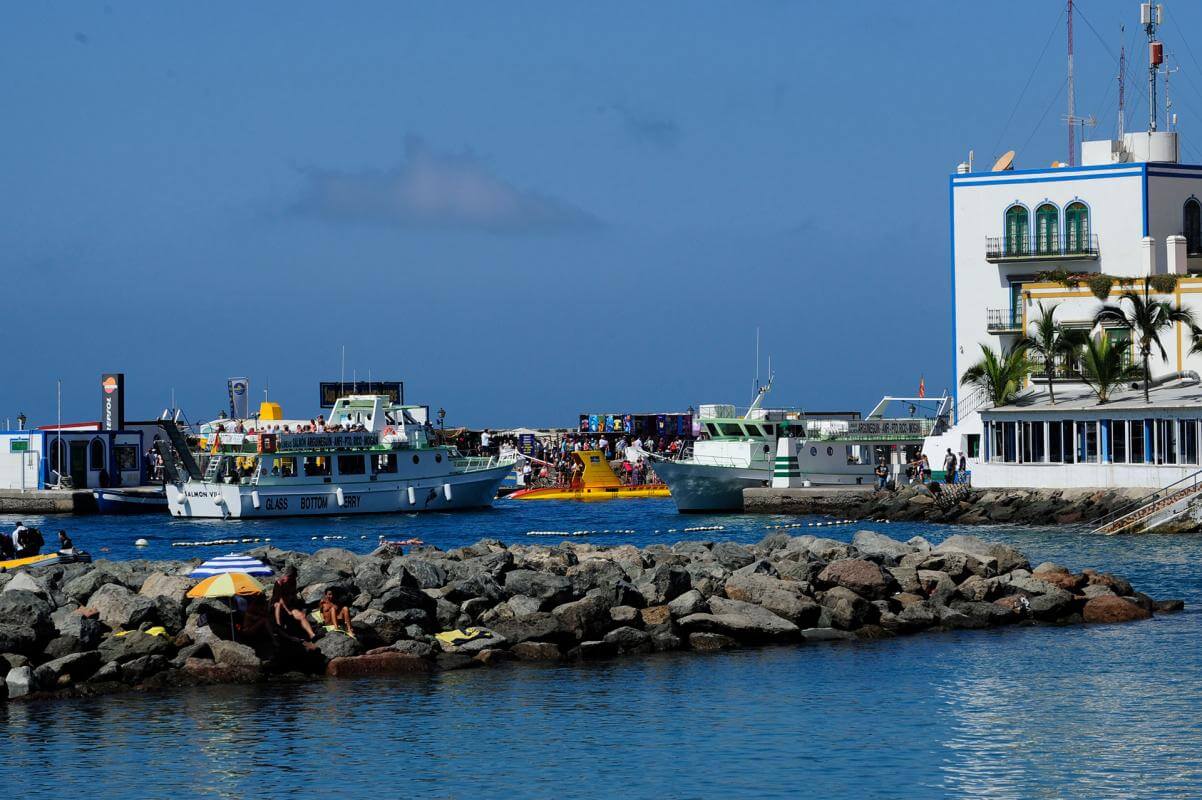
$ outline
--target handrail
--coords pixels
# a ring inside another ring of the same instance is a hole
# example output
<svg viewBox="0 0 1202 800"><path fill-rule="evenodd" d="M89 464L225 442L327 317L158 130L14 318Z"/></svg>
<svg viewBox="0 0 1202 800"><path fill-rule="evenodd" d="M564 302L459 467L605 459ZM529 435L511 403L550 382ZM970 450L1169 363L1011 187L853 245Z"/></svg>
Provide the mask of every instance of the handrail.
<svg viewBox="0 0 1202 800"><path fill-rule="evenodd" d="M1181 486L1177 491L1198 486L1202 480L1202 470L1199 470L1176 481L1128 503L1097 521L1094 532L1098 532L1125 517L1136 513L1161 498L1156 497L1163 493L1165 497L1175 493L1174 488L1189 481L1189 487Z"/></svg>

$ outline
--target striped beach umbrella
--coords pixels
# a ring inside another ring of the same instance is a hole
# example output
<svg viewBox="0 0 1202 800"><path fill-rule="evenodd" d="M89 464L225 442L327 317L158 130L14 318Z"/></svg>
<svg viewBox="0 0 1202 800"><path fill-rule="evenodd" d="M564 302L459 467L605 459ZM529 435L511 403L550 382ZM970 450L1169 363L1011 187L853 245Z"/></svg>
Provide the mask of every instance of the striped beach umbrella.
<svg viewBox="0 0 1202 800"><path fill-rule="evenodd" d="M253 578L243 573L233 572L212 575L199 583L187 592L187 596L191 598L213 598L256 595L264 592L264 587Z"/></svg>
<svg viewBox="0 0 1202 800"><path fill-rule="evenodd" d="M259 560L247 555L234 554L212 558L198 566L190 573L190 577L200 578L229 573L241 573L258 576L270 576L273 572L272 568Z"/></svg>

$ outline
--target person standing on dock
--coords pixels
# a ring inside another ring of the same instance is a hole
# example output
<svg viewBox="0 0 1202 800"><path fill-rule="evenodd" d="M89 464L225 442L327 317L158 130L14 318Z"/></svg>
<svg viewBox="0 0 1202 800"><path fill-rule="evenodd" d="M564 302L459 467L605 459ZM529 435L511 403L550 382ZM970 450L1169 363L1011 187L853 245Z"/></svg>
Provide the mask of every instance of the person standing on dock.
<svg viewBox="0 0 1202 800"><path fill-rule="evenodd" d="M878 463L873 471L876 478L878 490L883 490L887 488L888 476L888 469L883 458L878 460Z"/></svg>
<svg viewBox="0 0 1202 800"><path fill-rule="evenodd" d="M957 459L951 448L947 448L944 463L944 483L954 484L958 482L956 474L957 470Z"/></svg>

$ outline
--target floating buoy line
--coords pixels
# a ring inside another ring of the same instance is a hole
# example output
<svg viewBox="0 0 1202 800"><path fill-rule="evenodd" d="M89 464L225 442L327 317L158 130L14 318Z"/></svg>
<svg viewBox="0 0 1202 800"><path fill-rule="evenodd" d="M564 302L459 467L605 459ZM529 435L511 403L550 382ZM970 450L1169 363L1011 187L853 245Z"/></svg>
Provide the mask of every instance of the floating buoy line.
<svg viewBox="0 0 1202 800"><path fill-rule="evenodd" d="M179 541L170 543L172 547L192 547L215 546L221 546L237 544L260 543L270 542L271 538L259 537L248 537L246 538L236 538L216 540L194 541Z"/></svg>
<svg viewBox="0 0 1202 800"><path fill-rule="evenodd" d="M764 527L768 530L782 530L803 528L816 527L829 527L853 524L854 520L847 519L843 520L835 520L824 522L790 523L792 524L770 525Z"/></svg>

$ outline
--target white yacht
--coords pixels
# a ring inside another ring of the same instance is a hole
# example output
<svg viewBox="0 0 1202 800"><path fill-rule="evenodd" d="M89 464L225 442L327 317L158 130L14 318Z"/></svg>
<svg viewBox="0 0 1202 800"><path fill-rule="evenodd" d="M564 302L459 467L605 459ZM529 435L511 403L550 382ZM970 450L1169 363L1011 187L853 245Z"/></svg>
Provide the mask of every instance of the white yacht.
<svg viewBox="0 0 1202 800"><path fill-rule="evenodd" d="M895 475L905 460L904 445L910 445L916 454L917 447L934 428L947 403L945 397L921 402L938 406L935 416L886 419L883 415L892 403L919 399L887 397L864 419L856 412L818 413L795 410L762 408L762 402L772 383L758 390L755 401L745 414L737 416L733 405L701 406L701 438L673 460L651 455L655 472L668 486L680 512L742 510L744 489L771 486L774 475L785 475L800 485L830 486L872 484L877 457L885 457ZM783 437L796 439L796 467L778 463L778 444Z"/></svg>
<svg viewBox="0 0 1202 800"><path fill-rule="evenodd" d="M266 403L258 418L245 420L221 419L201 427L199 440L202 468L193 455L191 446L174 426L165 426L171 439L168 463L167 501L170 513L176 517L233 518L455 510L491 505L505 476L513 470L514 458L464 457L453 447L435 443L426 407L393 404L383 395L352 395L337 400L328 422L314 427L309 420L282 421L276 404Z"/></svg>

